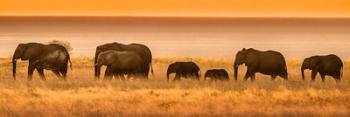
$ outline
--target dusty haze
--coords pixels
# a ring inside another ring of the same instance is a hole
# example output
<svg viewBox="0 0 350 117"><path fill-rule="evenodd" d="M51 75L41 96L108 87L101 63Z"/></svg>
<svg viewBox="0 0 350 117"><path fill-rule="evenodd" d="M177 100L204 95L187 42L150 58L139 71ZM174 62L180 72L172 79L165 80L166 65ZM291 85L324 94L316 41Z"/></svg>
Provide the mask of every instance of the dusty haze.
<svg viewBox="0 0 350 117"><path fill-rule="evenodd" d="M83 55L84 56L92 56L96 46L102 44L110 42L133 43L143 43L149 46L155 56L188 56L219 57L232 57L239 49L252 47L263 50L277 50L283 53L286 57L293 58L302 58L316 54L327 54L332 53L337 54L344 58L349 58L350 44L350 19L328 19L288 18L174 18L166 18L154 17L150 18L128 17L0 17L0 56L11 56L18 43L25 42L47 42L54 39L67 41L71 43L74 49L73 56Z"/></svg>
<svg viewBox="0 0 350 117"><path fill-rule="evenodd" d="M0 116L8 117L37 116L59 117L66 116L112 116L140 116L144 117L165 116L204 116L315 116L350 116L350 65L349 61L350 29L350 19L305 19L267 18L151 18L121 17L117 18L107 17L2 17L0 22ZM114 41L125 43L143 43L149 46L152 50L154 57L152 64L154 72L147 81L143 80L131 79L124 81L114 79L110 81L94 81L93 62L93 55L97 45ZM27 70L28 62L17 62L17 81L13 80L12 73L11 55L19 42L47 42L54 39L68 41L73 45L73 68L68 71L67 81L60 81L50 70L44 70L48 81L41 81L37 72L34 73L34 78L32 82L27 82ZM269 75L256 74L256 82L244 82L243 78L247 67L240 67L237 81L233 81L232 57L242 47L251 47L263 50L279 50L287 57L288 81L278 78L272 82ZM339 84L336 84L334 79L328 76L323 84L319 74L315 82L311 82L310 70L306 71L306 81L302 80L300 72L301 60L290 60L294 58L302 58L316 54L327 54L332 53L340 55L344 60L344 76ZM202 77L206 70L216 68L226 69L229 73L231 81L225 82L212 82L203 80L197 81L183 79L178 82L167 82L166 73L168 65L176 61L191 61L200 65ZM89 56L82 57L78 55Z"/></svg>

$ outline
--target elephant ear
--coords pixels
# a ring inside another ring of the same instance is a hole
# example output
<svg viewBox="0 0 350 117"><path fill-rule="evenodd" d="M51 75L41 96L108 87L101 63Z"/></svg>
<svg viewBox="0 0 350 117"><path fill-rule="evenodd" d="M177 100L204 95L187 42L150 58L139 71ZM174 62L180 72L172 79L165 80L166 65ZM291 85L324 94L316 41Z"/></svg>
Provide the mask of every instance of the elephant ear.
<svg viewBox="0 0 350 117"><path fill-rule="evenodd" d="M25 50L24 48L22 59L25 60L26 60L40 56L41 52L42 54L42 49L38 47L26 45Z"/></svg>
<svg viewBox="0 0 350 117"><path fill-rule="evenodd" d="M105 63L110 64L114 63L117 59L118 59L116 55L113 54L115 53L110 52L105 54L104 53L104 58L103 56Z"/></svg>
<svg viewBox="0 0 350 117"><path fill-rule="evenodd" d="M322 60L318 57L313 57L310 61L310 67L314 69L316 68L320 65L321 61Z"/></svg>

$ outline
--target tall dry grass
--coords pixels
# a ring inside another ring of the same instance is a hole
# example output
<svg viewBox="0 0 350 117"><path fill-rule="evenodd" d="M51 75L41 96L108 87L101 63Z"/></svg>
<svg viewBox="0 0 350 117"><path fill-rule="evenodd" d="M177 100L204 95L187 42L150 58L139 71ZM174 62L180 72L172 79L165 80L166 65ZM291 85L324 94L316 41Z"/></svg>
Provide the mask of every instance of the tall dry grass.
<svg viewBox="0 0 350 117"><path fill-rule="evenodd" d="M288 60L289 81L285 81L279 78L275 81L271 81L269 76L258 74L255 82L243 82L242 78L245 72L245 68L241 66L239 74L239 81L232 81L232 59L220 59L173 57L163 57L154 59L153 63L155 74L150 76L150 80L146 81L142 80L137 80L121 81L117 80L107 81L95 81L93 75L93 59L88 57L84 58L73 58L73 70L69 70L68 81L60 81L50 71L45 71L48 78L45 82L40 80L37 73L34 74L34 80L30 82L27 81L27 62L18 62L18 80L13 82L11 71L11 64L9 58L0 59L0 116L100 116L350 116L350 86L349 81L350 69L350 65L348 61L345 62L345 74L340 84L336 84L332 78L327 77L327 83L321 83L319 76L316 82L310 82L310 72L306 72L307 80L302 82L299 71L301 60ZM230 72L231 81L227 82L218 82L183 80L179 82L167 83L165 76L167 65L175 61L188 61L190 60L196 62L201 67L202 75L207 69L214 68L225 68Z"/></svg>

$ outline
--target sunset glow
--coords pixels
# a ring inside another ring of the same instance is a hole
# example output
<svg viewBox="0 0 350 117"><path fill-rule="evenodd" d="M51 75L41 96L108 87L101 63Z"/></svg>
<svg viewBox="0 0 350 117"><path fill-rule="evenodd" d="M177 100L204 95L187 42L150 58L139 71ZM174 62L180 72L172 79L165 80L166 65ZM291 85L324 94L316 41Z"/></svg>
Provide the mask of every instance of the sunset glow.
<svg viewBox="0 0 350 117"><path fill-rule="evenodd" d="M350 0L73 0L75 1L69 0L0 0L0 15L3 16L198 16L221 17L350 17Z"/></svg>

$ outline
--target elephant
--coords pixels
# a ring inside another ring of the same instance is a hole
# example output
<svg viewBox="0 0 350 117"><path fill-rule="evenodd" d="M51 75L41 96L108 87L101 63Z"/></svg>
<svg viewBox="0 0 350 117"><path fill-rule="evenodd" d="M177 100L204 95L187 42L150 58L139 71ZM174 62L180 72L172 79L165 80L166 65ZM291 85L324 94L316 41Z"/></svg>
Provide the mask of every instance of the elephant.
<svg viewBox="0 0 350 117"><path fill-rule="evenodd" d="M120 51L112 50L108 50L104 52L103 52L98 55L96 66L99 67L103 66L101 65L106 65L107 67L105 77L105 79L109 79L114 76L123 80L125 79L123 75L127 75L127 77L134 76L140 76L144 63L143 65L143 60L141 56L137 53L133 51Z"/></svg>
<svg viewBox="0 0 350 117"><path fill-rule="evenodd" d="M237 53L235 59L233 67L234 67L234 77L237 82L238 69L239 65L245 64L247 67L247 71L244 77L244 80L246 80L250 77L253 82L255 79L255 73L259 72L266 75L270 75L272 80L276 79L277 76L279 76L286 80L288 80L288 75L287 68L284 56L279 52L268 50L270 51L262 51L251 48L247 49L243 48L242 50Z"/></svg>
<svg viewBox="0 0 350 117"><path fill-rule="evenodd" d="M196 64L193 62L175 62L173 63L168 66L167 73L167 81L169 81L169 75L173 73L175 73L175 77L174 80L180 80L181 77L187 78L188 77L195 77L195 79L199 80L200 78L200 69L197 64Z"/></svg>
<svg viewBox="0 0 350 117"><path fill-rule="evenodd" d="M111 43L109 43L101 45L96 48L95 57L95 62L94 60L95 65L97 63L98 55L103 52L110 50L123 51L133 51L137 53L141 56L143 64L140 72L143 76L144 78L148 79L150 69L152 74L153 74L152 61L152 54L150 49L146 46L142 44L133 43L128 45L115 42ZM99 79L100 75L101 67L99 66L95 66L95 79Z"/></svg>
<svg viewBox="0 0 350 117"><path fill-rule="evenodd" d="M210 79L215 81L218 80L223 80L221 81L225 80L229 80L229 76L227 71L224 69L209 69L211 70L207 70L205 74L204 79L206 79L210 78Z"/></svg>
<svg viewBox="0 0 350 117"><path fill-rule="evenodd" d="M343 63L341 59L337 56L333 54L329 54L331 55L316 56L312 56L308 58L305 58L303 61L301 68L302 79L305 80L304 70L307 69L312 70L311 76L313 82L315 79L318 72L321 76L322 81L325 82L325 76L327 75L331 76L338 82L340 81L343 74Z"/></svg>
<svg viewBox="0 0 350 117"><path fill-rule="evenodd" d="M44 75L44 69L53 71L59 78L64 78L62 79L66 80L67 71L68 67L68 62L70 63L70 67L72 68L72 64L70 58L70 56L66 48L60 45L56 44L49 44L47 45L39 43L33 43L35 42L31 43L20 43L17 47L15 51L12 59L13 67L13 77L15 81L16 79L16 63L18 59L25 60L29 60L28 71L28 80L32 80L32 76L35 69L37 70L42 80L46 80L45 76Z"/></svg>

